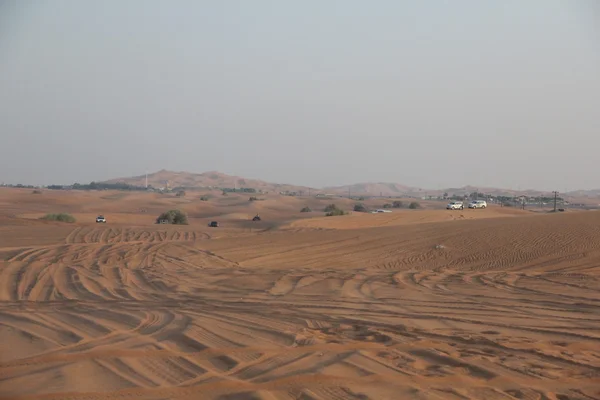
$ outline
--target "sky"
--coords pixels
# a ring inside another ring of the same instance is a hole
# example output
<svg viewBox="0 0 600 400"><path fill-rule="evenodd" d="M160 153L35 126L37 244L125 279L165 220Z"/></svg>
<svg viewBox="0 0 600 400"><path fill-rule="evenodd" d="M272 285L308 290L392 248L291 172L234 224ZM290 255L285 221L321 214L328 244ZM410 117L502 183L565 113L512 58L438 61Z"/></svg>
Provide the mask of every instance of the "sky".
<svg viewBox="0 0 600 400"><path fill-rule="evenodd" d="M193 172L214 170L250 178L317 187L365 182L392 182L432 189L470 185L519 189L564 190L600 188L597 160L600 147L600 4L594 0L438 0L416 1L386 0L220 1L169 0L0 0L0 182L42 185L93 181L144 174L162 169Z"/></svg>

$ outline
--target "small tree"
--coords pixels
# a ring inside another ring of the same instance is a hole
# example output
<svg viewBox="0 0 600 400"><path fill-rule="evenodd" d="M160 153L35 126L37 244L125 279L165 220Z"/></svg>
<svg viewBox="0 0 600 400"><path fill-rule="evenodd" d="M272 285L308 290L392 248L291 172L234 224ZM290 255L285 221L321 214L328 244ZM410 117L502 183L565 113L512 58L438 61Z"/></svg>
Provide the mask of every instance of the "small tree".
<svg viewBox="0 0 600 400"><path fill-rule="evenodd" d="M393 204L393 208L400 208L404 207L404 203L401 201L394 201Z"/></svg>
<svg viewBox="0 0 600 400"><path fill-rule="evenodd" d="M410 203L408 208L411 209L416 209L420 208L420 204L417 202L412 202Z"/></svg>
<svg viewBox="0 0 600 400"><path fill-rule="evenodd" d="M357 203L359 204L355 204L354 209L355 212L367 212L367 208L361 203Z"/></svg>
<svg viewBox="0 0 600 400"><path fill-rule="evenodd" d="M157 224L164 220L171 224L182 225L187 225L188 223L187 215L183 212L179 210L170 210L161 214L157 219Z"/></svg>
<svg viewBox="0 0 600 400"><path fill-rule="evenodd" d="M306 207L302 208L300 212L304 213L308 212L312 212L312 211L307 205Z"/></svg>

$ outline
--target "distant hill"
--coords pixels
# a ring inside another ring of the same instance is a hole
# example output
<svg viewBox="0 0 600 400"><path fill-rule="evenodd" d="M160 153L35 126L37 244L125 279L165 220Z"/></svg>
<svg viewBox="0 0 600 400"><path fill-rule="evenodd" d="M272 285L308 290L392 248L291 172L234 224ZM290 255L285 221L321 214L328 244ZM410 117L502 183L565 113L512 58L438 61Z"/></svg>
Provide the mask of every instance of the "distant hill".
<svg viewBox="0 0 600 400"><path fill-rule="evenodd" d="M284 191L297 192L309 192L309 187L286 184L269 183L261 180L251 179L226 174L216 171L210 171L202 173L178 172L163 170L153 173L147 175L148 183L151 187L160 188L166 187L207 188L211 187L220 188L254 188L258 190L280 192ZM137 186L144 186L146 182L146 175L111 179L103 183L124 183Z"/></svg>
<svg viewBox="0 0 600 400"><path fill-rule="evenodd" d="M600 189L595 189L591 190L577 190L569 192L568 193L569 196L578 197L585 197L596 198L600 197Z"/></svg>
<svg viewBox="0 0 600 400"><path fill-rule="evenodd" d="M348 185L326 187L321 189L291 184L282 184L230 175L216 171L210 171L201 173L179 172L164 170L148 174L148 184L156 188L169 187L206 188L210 187L221 188L254 188L258 190L273 192L295 192L305 194L312 194L325 193L345 196L349 194L353 196L374 196L399 197L408 196L412 197L441 196L445 193L452 195L469 194L476 191L492 195L518 196L523 195L528 196L549 195L549 192L530 189L526 190L518 190L476 186L469 186L431 190L394 183L376 182L367 182ZM145 186L146 175L112 179L103 183L125 183L137 186ZM579 190L560 194L563 196L581 198L600 198L600 189L594 190Z"/></svg>

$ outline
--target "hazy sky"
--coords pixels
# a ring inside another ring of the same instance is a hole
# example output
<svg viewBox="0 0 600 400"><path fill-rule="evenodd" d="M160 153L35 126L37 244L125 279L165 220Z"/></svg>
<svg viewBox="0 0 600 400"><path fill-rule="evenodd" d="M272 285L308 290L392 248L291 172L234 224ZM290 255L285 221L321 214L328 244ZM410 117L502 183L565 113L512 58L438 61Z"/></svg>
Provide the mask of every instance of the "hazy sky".
<svg viewBox="0 0 600 400"><path fill-rule="evenodd" d="M341 0L165 1L0 0L0 181L37 184L87 182L166 169L195 172L213 170L276 182L323 186L369 181L390 181L434 189L465 184L557 190L600 187L600 6L595 0L411 1L389 0Z"/></svg>

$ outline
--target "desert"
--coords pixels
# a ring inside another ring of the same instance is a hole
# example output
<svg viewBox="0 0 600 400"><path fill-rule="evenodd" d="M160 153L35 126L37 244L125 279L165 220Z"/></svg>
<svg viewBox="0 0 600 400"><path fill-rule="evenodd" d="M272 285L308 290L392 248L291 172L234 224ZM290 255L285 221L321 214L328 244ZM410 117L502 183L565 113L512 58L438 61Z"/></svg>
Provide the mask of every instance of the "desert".
<svg viewBox="0 0 600 400"><path fill-rule="evenodd" d="M600 1L317 1L0 1L0 400L600 400L600 188L596 165L600 143Z"/></svg>
<svg viewBox="0 0 600 400"><path fill-rule="evenodd" d="M535 212L492 205L484 210L447 211L435 203L424 202L420 210L401 209L379 214L359 213L325 218L322 209L331 203L351 211L352 199L266 194L251 202L246 193L188 191L183 198L170 193L41 190L0 188L0 399L264 399L600 399L600 215L597 211ZM156 216L169 209L180 209L188 215L188 225L156 224ZM46 213L72 213L75 223L41 220ZM367 207L380 207L381 199L366 199ZM94 222L99 213L107 217L105 225ZM207 226L212 219L220 221L217 229ZM250 221L258 213L262 221ZM306 205L312 212L299 212Z"/></svg>

